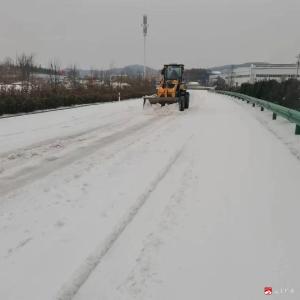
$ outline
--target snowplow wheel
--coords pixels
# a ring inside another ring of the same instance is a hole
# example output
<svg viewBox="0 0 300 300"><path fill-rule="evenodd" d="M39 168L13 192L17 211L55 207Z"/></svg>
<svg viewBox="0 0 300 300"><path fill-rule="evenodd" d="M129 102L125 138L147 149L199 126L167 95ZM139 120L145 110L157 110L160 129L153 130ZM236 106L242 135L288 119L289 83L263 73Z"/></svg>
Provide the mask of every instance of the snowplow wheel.
<svg viewBox="0 0 300 300"><path fill-rule="evenodd" d="M184 111L185 107L185 97L184 96L180 96L179 101L179 109L180 111Z"/></svg>
<svg viewBox="0 0 300 300"><path fill-rule="evenodd" d="M189 93L186 93L185 98L184 96L185 100L185 109L188 109L189 107L189 97L190 97Z"/></svg>

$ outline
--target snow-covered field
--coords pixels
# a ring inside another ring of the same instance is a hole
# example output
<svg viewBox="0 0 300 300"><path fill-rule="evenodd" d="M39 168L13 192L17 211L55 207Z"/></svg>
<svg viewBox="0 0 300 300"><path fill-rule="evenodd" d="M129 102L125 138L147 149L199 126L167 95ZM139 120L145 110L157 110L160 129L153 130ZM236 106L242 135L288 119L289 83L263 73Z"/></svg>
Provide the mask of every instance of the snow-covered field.
<svg viewBox="0 0 300 300"><path fill-rule="evenodd" d="M294 127L284 120L272 121L268 112L262 112L228 97L202 91L192 91L190 110L180 113L175 105L160 108L156 107L143 110L141 101L134 100L0 120L0 300L118 300L145 299L164 300L203 299L246 300L265 299L264 287L272 286L275 299L300 299L300 243L299 239L300 217L300 147L299 138L294 135Z"/></svg>

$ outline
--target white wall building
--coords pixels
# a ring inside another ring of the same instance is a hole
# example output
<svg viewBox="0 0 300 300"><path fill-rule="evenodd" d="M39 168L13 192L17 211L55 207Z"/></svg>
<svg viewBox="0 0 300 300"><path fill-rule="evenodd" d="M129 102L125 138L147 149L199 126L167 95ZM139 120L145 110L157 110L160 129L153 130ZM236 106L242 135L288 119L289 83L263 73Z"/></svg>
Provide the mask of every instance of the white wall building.
<svg viewBox="0 0 300 300"><path fill-rule="evenodd" d="M212 83L216 81L218 76L224 79L228 85L235 86L239 86L244 83L254 83L258 81L269 80L276 80L280 82L287 80L291 78L296 78L297 70L297 64L259 64L255 65L253 64L248 67L237 67L226 71L226 73L222 73L217 76L217 74L212 74L210 78L210 82ZM298 75L298 80L300 77L300 75Z"/></svg>

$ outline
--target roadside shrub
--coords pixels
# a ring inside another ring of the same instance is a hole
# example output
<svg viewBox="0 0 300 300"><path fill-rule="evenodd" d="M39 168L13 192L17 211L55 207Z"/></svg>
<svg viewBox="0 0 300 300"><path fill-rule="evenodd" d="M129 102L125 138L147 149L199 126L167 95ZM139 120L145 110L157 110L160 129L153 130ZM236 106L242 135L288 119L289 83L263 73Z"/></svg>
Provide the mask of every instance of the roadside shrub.
<svg viewBox="0 0 300 300"><path fill-rule="evenodd" d="M38 110L52 109L60 107L104 102L117 101L118 99L118 93L121 92L121 100L133 98L139 98L147 94L153 93L153 86L147 82L132 82L130 86L123 89L114 89L110 87L91 87L85 88L81 87L72 89L68 89L61 87L54 89L47 86L36 88L30 91L25 92L14 90L7 90L9 91L1 90L0 93L0 115L7 114L12 114L32 112Z"/></svg>
<svg viewBox="0 0 300 300"><path fill-rule="evenodd" d="M300 82L295 79L291 79L280 83L274 80L266 81L260 81L253 84L246 83L242 84L240 88L236 91L250 96L279 104L292 109L300 110Z"/></svg>

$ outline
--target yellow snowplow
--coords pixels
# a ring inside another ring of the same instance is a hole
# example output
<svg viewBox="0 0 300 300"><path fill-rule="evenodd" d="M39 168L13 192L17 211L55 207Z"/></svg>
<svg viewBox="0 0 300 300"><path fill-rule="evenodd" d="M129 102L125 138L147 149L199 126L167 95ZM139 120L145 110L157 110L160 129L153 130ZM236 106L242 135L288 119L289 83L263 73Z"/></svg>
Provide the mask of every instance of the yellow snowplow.
<svg viewBox="0 0 300 300"><path fill-rule="evenodd" d="M161 72L162 78L158 87L156 95L152 96L148 96L144 97L144 107L147 101L151 104L161 104L161 106L168 104L179 103L179 110L182 111L189 108L189 94L186 86L183 82L184 65L180 64L168 64L164 66Z"/></svg>

